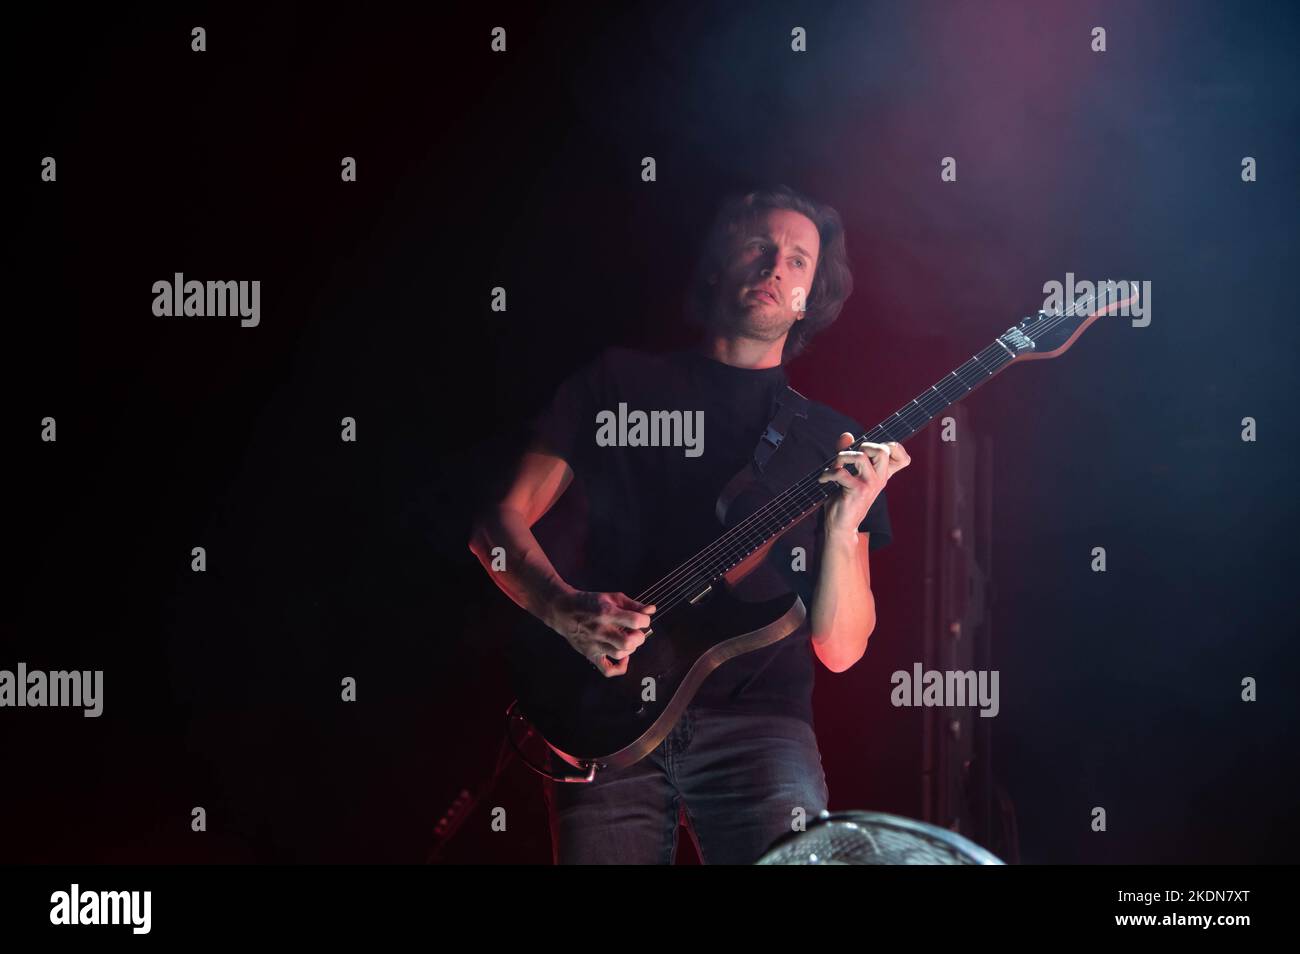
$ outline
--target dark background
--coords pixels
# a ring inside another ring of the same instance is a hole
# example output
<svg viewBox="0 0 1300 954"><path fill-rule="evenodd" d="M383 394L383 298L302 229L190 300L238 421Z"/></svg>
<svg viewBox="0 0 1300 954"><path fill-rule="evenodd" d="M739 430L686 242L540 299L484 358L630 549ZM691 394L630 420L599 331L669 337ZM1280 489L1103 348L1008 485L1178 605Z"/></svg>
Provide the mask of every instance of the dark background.
<svg viewBox="0 0 1300 954"><path fill-rule="evenodd" d="M857 289L837 323L789 368L800 391L873 424L1042 303L1044 281L1125 277L1153 282L1151 326L1098 322L1062 360L1016 366L968 400L974 423L996 446L995 651L1003 705L993 729L997 774L1016 805L1024 862L1282 862L1294 854L1296 429L1297 12L1290 3L917 3L621 5L611 10L454 7L427 14L284 7L243 17L211 9L35 16L10 21L13 218L5 407L8 569L0 669L105 669L105 711L4 709L3 860L52 862L424 861L444 807L492 769L509 695L499 637L517 613L466 549L470 512L508 470L525 422L564 375L611 342L657 349L684 343L680 304L703 230L724 193L781 181L837 207L845 220ZM866 658L843 676L821 670L814 701L833 805L919 815L919 711L889 706L890 674L920 658L924 453L888 487L896 541L871 560L880 619ZM515 764L486 801L508 809L508 832L490 833L485 807L445 856L461 863L549 860L538 780ZM262 320L154 318L150 285L179 271L196 280L262 280ZM491 27L507 28L509 53L489 52ZM789 52L793 26L808 28L809 53ZM1259 703L1239 701L1242 677L1259 679ZM339 181L341 157L357 157L359 182ZM1091 806L1107 807L1108 832L1089 831ZM958 182L939 182L941 157L957 157ZM358 443L339 441L341 417L358 419ZM189 51L193 25L208 29L208 53ZM342 677L358 679L358 703L339 702ZM58 419L58 443L38 440L43 416ZM57 157L58 183L38 179L44 155ZM194 545L207 547L208 572L189 571ZM1258 442L1239 440L1243 416L1258 419ZM1096 545L1107 547L1108 573L1088 570ZM1245 155L1259 160L1259 182L1240 181ZM189 831L194 805L208 810L208 832ZM1108 52L1090 51L1092 27L1107 28ZM488 308L496 285L509 290L506 314ZM639 180L645 155L658 160L658 182Z"/></svg>

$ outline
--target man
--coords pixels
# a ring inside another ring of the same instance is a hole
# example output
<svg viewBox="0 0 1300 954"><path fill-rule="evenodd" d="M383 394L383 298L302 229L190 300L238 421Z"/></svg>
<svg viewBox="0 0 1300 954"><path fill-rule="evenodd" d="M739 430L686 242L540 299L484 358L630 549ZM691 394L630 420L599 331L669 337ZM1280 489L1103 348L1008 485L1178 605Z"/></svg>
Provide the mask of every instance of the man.
<svg viewBox="0 0 1300 954"><path fill-rule="evenodd" d="M790 401L783 365L836 318L852 287L839 214L782 186L732 199L720 212L705 245L687 311L704 332L696 348L656 355L612 347L562 384L549 408L535 420L532 442L506 495L477 523L470 546L500 588L611 679L623 676L657 609L626 596L698 551L721 533L714 511L719 492L749 460L780 399ZM600 773L592 784L545 783L556 863L672 863L680 810L684 813L703 862L750 864L798 819L814 819L828 799L812 718L813 654L832 672L844 672L862 657L877 619L867 553L889 541L890 528L884 490L888 478L911 461L902 446L870 444L859 451L845 450L865 428L824 405L810 401L766 465L768 480L790 484L836 458L818 480L839 485L824 508L780 538L760 570L744 582L755 598L798 590L810 612L802 628L776 644L725 662L709 676L675 728L653 752L632 766ZM597 415L617 412L627 409L680 411L683 420L703 423L690 446L650 446L630 438L620 447L597 435ZM572 486L578 503L550 514L544 547L532 530ZM507 570L492 572L492 550L504 547Z"/></svg>

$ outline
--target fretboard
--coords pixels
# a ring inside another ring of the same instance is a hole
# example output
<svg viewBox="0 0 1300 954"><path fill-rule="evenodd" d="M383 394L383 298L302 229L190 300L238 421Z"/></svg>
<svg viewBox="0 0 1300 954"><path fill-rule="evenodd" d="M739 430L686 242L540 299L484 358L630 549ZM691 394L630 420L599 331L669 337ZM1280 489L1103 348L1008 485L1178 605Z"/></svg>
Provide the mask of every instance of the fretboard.
<svg viewBox="0 0 1300 954"><path fill-rule="evenodd" d="M715 584L750 555L815 512L835 492L833 483L817 481L820 474L836 459L833 455L823 465L780 493L762 507L727 530L712 543L636 597L639 602L656 604L655 619L684 601L690 601ZM904 442L1013 361L1015 356L998 338L991 344L857 439L850 448L858 448L864 443Z"/></svg>

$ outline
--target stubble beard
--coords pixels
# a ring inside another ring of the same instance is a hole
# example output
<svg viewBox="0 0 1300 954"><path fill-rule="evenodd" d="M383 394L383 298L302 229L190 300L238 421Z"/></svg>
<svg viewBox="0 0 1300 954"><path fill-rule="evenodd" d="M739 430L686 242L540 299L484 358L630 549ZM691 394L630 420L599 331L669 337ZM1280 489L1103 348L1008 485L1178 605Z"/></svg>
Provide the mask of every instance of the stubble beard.
<svg viewBox="0 0 1300 954"><path fill-rule="evenodd" d="M715 302L708 326L710 332L732 338L744 338L764 342L776 341L788 333L795 323L785 316L773 317L762 313L759 308L747 308L724 302Z"/></svg>

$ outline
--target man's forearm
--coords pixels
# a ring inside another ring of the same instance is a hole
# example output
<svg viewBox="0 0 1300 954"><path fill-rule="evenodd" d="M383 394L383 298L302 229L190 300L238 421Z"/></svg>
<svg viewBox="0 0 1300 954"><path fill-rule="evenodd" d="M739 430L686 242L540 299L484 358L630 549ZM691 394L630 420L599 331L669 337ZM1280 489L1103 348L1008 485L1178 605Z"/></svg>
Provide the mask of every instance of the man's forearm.
<svg viewBox="0 0 1300 954"><path fill-rule="evenodd" d="M519 606L545 622L548 609L556 594L574 591L557 573L522 515L507 508L490 508L476 524L469 545L495 584ZM500 558L492 552L498 547L503 548Z"/></svg>
<svg viewBox="0 0 1300 954"><path fill-rule="evenodd" d="M814 592L811 616L811 633L814 650L821 661L832 671L841 672L855 664L863 655L876 621L874 596L870 587L869 569L857 530L839 535L828 533L823 536L822 559Z"/></svg>

